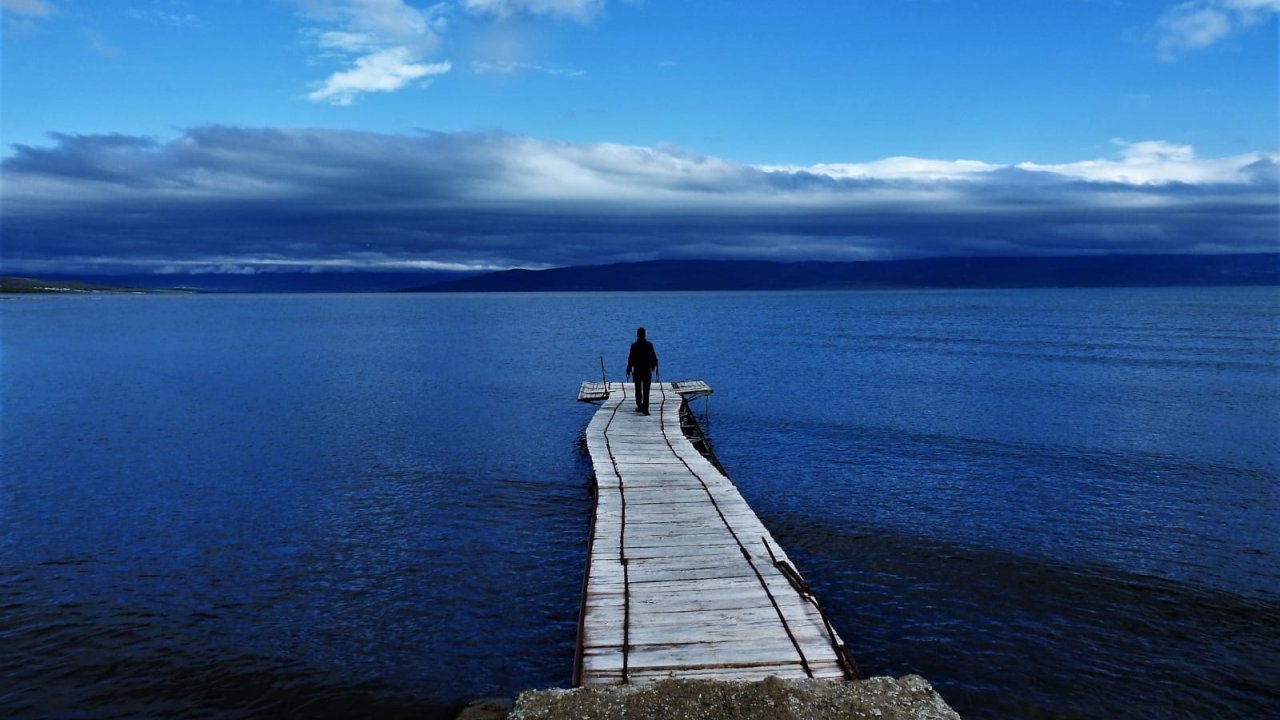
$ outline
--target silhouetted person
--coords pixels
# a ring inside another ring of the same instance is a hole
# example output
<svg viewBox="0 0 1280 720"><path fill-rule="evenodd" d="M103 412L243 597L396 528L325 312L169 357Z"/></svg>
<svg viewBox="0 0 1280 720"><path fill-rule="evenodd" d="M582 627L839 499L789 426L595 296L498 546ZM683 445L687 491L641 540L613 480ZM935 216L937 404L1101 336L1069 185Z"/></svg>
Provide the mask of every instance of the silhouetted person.
<svg viewBox="0 0 1280 720"><path fill-rule="evenodd" d="M627 376L634 380L637 407L636 411L649 416L649 399L652 373L658 369L658 359L653 346L645 337L646 333L645 328L639 327L636 334L637 340L631 344L626 370Z"/></svg>

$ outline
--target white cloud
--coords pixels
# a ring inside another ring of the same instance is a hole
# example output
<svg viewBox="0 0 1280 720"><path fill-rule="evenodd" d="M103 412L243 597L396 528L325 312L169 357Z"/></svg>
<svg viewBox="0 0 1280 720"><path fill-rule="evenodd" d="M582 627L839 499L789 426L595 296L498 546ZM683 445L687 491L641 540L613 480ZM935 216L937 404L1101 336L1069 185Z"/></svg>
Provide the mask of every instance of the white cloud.
<svg viewBox="0 0 1280 720"><path fill-rule="evenodd" d="M361 94L369 92L389 92L397 90L416 79L448 73L453 65L448 61L429 64L414 62L411 53L405 47L394 47L359 57L352 69L331 75L321 87L308 95L308 99L342 106L349 105Z"/></svg>
<svg viewBox="0 0 1280 720"><path fill-rule="evenodd" d="M865 179L931 181L949 181L970 179L1004 167L979 161L964 160L948 161L898 156L865 163L824 163L806 167L796 166L760 166L766 171L805 172L837 179Z"/></svg>
<svg viewBox="0 0 1280 720"><path fill-rule="evenodd" d="M1195 153L1193 147L1189 145L1179 145L1160 140L1135 142L1131 143L1120 139L1113 139L1111 143L1121 148L1120 155L1126 162L1144 164L1150 164L1165 161L1172 161L1185 162L1195 159Z"/></svg>
<svg viewBox="0 0 1280 720"><path fill-rule="evenodd" d="M366 33L332 31L320 33L316 37L316 43L320 48L338 50L351 53L360 53L375 50L379 44L376 37Z"/></svg>
<svg viewBox="0 0 1280 720"><path fill-rule="evenodd" d="M0 0L0 10L9 13L31 17L46 17L56 12L56 6L46 0Z"/></svg>
<svg viewBox="0 0 1280 720"><path fill-rule="evenodd" d="M439 8L418 9L407 4L402 0L293 0L309 15L315 19L338 24L348 31L368 34L384 43L410 45L415 49L423 51L432 49L436 42L435 32L438 21Z"/></svg>
<svg viewBox="0 0 1280 720"><path fill-rule="evenodd" d="M532 72L565 77L581 77L586 75L585 71L576 69L564 68L514 61L472 61L472 71L478 74L510 74L518 72Z"/></svg>
<svg viewBox="0 0 1280 720"><path fill-rule="evenodd" d="M1253 12L1257 11L1262 12L1270 11L1275 12L1280 11L1280 0L1222 0L1224 4L1240 12Z"/></svg>
<svg viewBox="0 0 1280 720"><path fill-rule="evenodd" d="M1161 34L1157 44L1157 54L1162 60L1173 61L1189 52L1207 47L1245 28L1261 23L1269 16L1280 12L1280 0L1190 0L1169 8L1156 22Z"/></svg>
<svg viewBox="0 0 1280 720"><path fill-rule="evenodd" d="M1121 140L1111 141L1121 148L1119 160L1098 159L1062 164L1021 163L1017 167L1024 170L1053 173L1060 176L1095 182L1119 183L1136 185L1240 183L1249 181L1246 168L1264 159L1277 160L1262 153L1252 153L1223 158L1198 159L1192 146L1174 144L1162 141L1147 141L1131 143Z"/></svg>
<svg viewBox="0 0 1280 720"><path fill-rule="evenodd" d="M447 15L461 11L503 20L519 15L535 15L569 19L585 23L598 16L606 0L447 0L422 8L409 5L406 0L289 0L318 25L305 30L305 34L325 59L336 59L348 66L318 83L307 96L308 100L342 106L351 104L364 93L396 91L417 80L450 72L453 66L448 60L432 60L440 45L440 36L447 28ZM474 73L500 73L531 72L570 77L586 75L585 71L515 60L511 56L512 47L506 47L492 59L475 60L471 65ZM0 0L4 2L39 2L43 0Z"/></svg>
<svg viewBox="0 0 1280 720"><path fill-rule="evenodd" d="M439 41L438 31L444 24L441 7L419 9L408 5L402 0L295 0L309 16L319 21L337 24L340 29L327 31L313 29L309 34L318 48L339 57L351 67L331 75L307 96L309 100L337 105L349 105L362 94L372 92L390 92L401 89L412 81L449 72L453 65L449 61L427 62L427 57L438 49Z"/></svg>
<svg viewBox="0 0 1280 720"><path fill-rule="evenodd" d="M476 14L487 14L503 19L520 14L543 15L573 19L579 22L587 22L599 14L604 5L604 0L462 0L463 7Z"/></svg>
<svg viewBox="0 0 1280 720"><path fill-rule="evenodd" d="M168 10L153 7L145 9L131 8L126 11L127 16L134 20L155 25L165 25L177 28L199 28L205 25L204 21L197 15L186 12L172 12Z"/></svg>
<svg viewBox="0 0 1280 720"><path fill-rule="evenodd" d="M341 258L320 258L298 259L275 257L207 257L192 261L155 260L154 263L165 263L154 270L155 274L166 275L180 274L191 275L224 274L249 275L276 272L324 272L350 270L399 271L414 270L463 271L471 272L503 270L507 267L479 263L466 263L396 258L377 253L351 253ZM111 265L113 258L77 258L71 263L89 265Z"/></svg>
<svg viewBox="0 0 1280 720"><path fill-rule="evenodd" d="M1222 158L1201 159L1197 157L1193 147L1159 140L1132 142L1116 139L1111 142L1118 147L1118 159L1095 159L1056 164L1028 162L1006 165L969 160L938 160L908 157L892 157L864 163L827 163L808 166L756 166L767 172L806 173L838 180L902 181L942 184L967 181L985 181L998 171L1019 170L1056 175L1062 179L1131 185L1250 183L1248 168L1261 160L1276 161L1280 156L1264 153L1251 153Z"/></svg>
<svg viewBox="0 0 1280 720"><path fill-rule="evenodd" d="M40 29L42 21L58 12L58 7L46 0L0 0L0 21L3 21L3 27L6 34L18 35L35 33Z"/></svg>

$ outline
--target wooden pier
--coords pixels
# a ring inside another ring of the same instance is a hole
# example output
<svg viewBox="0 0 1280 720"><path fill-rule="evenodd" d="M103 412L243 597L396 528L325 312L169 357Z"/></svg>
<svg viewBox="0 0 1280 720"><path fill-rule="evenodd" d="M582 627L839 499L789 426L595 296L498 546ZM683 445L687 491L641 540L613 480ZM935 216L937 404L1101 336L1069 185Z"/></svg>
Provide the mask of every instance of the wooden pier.
<svg viewBox="0 0 1280 720"><path fill-rule="evenodd" d="M643 683L669 677L756 680L766 677L852 679L859 675L855 664L799 574L731 482L686 436L680 423L688 398L712 392L704 382L653 383L649 417L636 413L631 384L592 382L582 384L578 400L601 404L585 433L595 472L596 495L581 612L574 678L575 685Z"/></svg>

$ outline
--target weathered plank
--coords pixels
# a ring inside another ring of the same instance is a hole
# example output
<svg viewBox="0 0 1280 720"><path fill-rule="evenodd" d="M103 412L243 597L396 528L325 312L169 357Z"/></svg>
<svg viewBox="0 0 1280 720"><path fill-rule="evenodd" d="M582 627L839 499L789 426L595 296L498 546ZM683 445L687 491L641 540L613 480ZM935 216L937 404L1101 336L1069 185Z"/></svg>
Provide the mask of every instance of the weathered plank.
<svg viewBox="0 0 1280 720"><path fill-rule="evenodd" d="M596 509L584 593L576 673L579 684L647 682L668 677L759 679L767 676L841 678L850 674L837 649L842 641L827 626L812 599L802 594L773 562L788 560L728 478L694 448L680 430L681 393L710 394L710 388L700 381L653 384L649 417L634 412L630 385L585 383L578 397L598 398L602 405L587 426L587 445L596 473Z"/></svg>

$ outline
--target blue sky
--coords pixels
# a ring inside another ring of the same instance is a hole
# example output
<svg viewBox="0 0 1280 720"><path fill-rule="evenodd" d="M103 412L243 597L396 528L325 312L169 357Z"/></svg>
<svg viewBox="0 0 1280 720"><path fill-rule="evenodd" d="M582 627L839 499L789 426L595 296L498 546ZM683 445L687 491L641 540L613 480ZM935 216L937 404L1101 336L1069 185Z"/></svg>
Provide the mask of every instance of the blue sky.
<svg viewBox="0 0 1280 720"><path fill-rule="evenodd" d="M857 0L803 3L576 0L217 0L0 0L3 17L3 265L5 271L489 268L667 257L845 259L962 254L1257 251L1278 249L1276 188L1280 141L1276 21L1280 0Z"/></svg>

